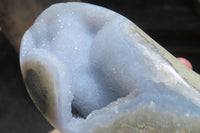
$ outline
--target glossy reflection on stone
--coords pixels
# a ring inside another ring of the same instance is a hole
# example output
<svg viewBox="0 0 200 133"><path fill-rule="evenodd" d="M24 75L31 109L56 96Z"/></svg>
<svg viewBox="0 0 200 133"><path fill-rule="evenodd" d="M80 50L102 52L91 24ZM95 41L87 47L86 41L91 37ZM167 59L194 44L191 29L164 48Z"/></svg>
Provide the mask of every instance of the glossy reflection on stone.
<svg viewBox="0 0 200 133"><path fill-rule="evenodd" d="M46 113L47 103L46 105L47 95L48 91L42 88L41 85L39 77L35 71L31 69L27 71L26 74L25 83L26 81L27 86L29 89L31 95L33 96L36 103L41 110L43 114L44 113L45 114Z"/></svg>

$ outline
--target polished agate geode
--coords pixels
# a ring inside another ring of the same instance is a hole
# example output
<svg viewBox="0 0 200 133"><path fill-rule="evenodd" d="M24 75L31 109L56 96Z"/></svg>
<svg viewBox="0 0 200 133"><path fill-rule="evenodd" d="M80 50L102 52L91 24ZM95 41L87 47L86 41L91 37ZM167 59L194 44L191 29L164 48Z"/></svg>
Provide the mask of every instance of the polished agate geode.
<svg viewBox="0 0 200 133"><path fill-rule="evenodd" d="M40 111L41 111L51 124L63 133L133 133L137 132L144 133L199 133L200 129L200 80L199 75L185 67L163 48L148 36L132 22L119 14L105 8L89 4L77 2L54 4L47 9L39 16L31 27L25 33L21 42L20 59L22 73L28 91L32 99Z"/></svg>

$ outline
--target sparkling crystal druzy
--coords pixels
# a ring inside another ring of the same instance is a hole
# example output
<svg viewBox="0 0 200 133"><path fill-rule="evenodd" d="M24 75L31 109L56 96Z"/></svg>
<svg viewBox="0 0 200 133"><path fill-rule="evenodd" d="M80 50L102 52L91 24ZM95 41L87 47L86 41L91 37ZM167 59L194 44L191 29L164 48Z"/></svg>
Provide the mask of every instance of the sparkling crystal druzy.
<svg viewBox="0 0 200 133"><path fill-rule="evenodd" d="M89 4L77 2L54 4L47 9L39 16L31 27L25 33L21 42L20 59L22 73L28 91L32 99L36 105L53 126L57 128L63 133L133 133L137 132L144 133L200 133L200 84L199 75L188 69L148 36L132 22L119 14L105 8Z"/></svg>

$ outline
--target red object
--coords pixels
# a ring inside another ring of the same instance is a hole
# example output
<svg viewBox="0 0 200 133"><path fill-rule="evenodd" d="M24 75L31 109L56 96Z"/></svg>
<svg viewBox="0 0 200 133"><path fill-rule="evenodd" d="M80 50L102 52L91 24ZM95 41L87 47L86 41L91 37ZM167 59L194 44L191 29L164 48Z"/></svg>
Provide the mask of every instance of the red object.
<svg viewBox="0 0 200 133"><path fill-rule="evenodd" d="M177 58L177 59L189 68L192 69L192 65L187 59L180 57Z"/></svg>

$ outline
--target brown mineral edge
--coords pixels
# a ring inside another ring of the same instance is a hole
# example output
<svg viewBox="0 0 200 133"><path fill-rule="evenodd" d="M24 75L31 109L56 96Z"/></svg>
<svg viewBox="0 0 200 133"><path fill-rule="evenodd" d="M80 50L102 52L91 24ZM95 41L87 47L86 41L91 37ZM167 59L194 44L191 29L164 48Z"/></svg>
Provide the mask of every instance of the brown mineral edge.
<svg viewBox="0 0 200 133"><path fill-rule="evenodd" d="M61 133L56 129L53 130L48 133Z"/></svg>

